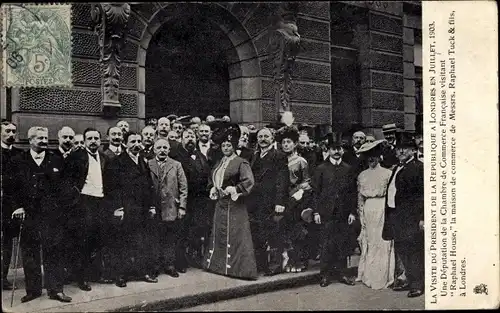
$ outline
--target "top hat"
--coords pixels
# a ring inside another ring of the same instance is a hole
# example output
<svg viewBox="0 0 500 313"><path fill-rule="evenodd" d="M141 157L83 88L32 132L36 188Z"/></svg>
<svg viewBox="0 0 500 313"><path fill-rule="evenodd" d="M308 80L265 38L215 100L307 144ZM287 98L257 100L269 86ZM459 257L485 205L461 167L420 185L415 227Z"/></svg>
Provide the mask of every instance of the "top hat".
<svg viewBox="0 0 500 313"><path fill-rule="evenodd" d="M326 139L328 140L327 145L328 148L333 148L344 147L343 142L339 136L334 136L334 134L333 133L329 133L328 135L327 133Z"/></svg>
<svg viewBox="0 0 500 313"><path fill-rule="evenodd" d="M396 142L395 147L406 148L416 148L417 146L414 139L412 134L407 132L400 132L396 133Z"/></svg>
<svg viewBox="0 0 500 313"><path fill-rule="evenodd" d="M315 131L315 139L318 141L328 139L333 136L332 126L327 124L323 124L321 125L317 125Z"/></svg>

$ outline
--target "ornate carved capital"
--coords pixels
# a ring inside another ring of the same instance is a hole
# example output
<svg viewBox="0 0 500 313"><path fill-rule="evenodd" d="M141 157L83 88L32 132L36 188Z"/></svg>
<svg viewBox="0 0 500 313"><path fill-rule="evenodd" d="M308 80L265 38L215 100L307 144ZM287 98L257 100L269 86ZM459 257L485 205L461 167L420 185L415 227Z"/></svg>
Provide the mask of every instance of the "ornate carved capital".
<svg viewBox="0 0 500 313"><path fill-rule="evenodd" d="M298 4L294 2L285 2L280 4L276 13L273 25L270 29L269 38L269 52L274 61L273 68L273 76L275 88L275 101L280 113L290 110L290 100L292 92L292 72L295 59L300 50L300 37L296 23L296 17L298 10Z"/></svg>
<svg viewBox="0 0 500 313"><path fill-rule="evenodd" d="M124 43L127 30L127 25L130 14L130 5L127 3L92 3L91 16L95 26L95 31L97 35L101 52L100 58L102 81L101 85L103 97L103 109L111 108L120 108L119 98L119 83L121 63L121 51Z"/></svg>

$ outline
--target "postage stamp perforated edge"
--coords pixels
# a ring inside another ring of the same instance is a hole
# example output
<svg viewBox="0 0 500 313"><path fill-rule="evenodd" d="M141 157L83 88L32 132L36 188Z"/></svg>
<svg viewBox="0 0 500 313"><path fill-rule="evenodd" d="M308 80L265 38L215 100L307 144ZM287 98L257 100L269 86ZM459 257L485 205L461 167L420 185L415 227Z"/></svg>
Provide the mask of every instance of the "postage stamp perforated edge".
<svg viewBox="0 0 500 313"><path fill-rule="evenodd" d="M10 4L4 4L0 5L0 43L2 47L2 52L0 55L0 66L1 72L0 83L2 87L36 87L40 88L55 87L62 87L64 88L73 87L72 59L73 41L72 25L73 15L72 5L69 3L40 3L18 4L12 3ZM16 6L20 9L25 9L33 7L42 8L47 8L52 10L57 9L67 13L63 14L64 18L64 21L68 28L69 32L69 51L63 54L67 59L65 66L66 79L62 80L57 80L33 84L27 82L23 83L10 81L9 76L10 68L8 64L8 42L7 38L8 12L12 6Z"/></svg>

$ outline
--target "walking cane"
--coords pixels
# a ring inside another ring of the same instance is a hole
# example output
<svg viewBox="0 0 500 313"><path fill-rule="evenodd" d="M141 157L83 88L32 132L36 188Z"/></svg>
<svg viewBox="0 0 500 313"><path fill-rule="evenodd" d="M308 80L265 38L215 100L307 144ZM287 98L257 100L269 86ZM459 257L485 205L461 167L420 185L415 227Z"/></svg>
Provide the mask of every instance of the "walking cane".
<svg viewBox="0 0 500 313"><path fill-rule="evenodd" d="M16 287L17 270L18 272L17 266L19 255L20 246L22 230L23 229L24 217L24 215L21 221L18 239L16 246L16 253L14 265L15 270L14 275L12 292L11 297L11 301L10 305L12 308L13 304L14 295Z"/></svg>

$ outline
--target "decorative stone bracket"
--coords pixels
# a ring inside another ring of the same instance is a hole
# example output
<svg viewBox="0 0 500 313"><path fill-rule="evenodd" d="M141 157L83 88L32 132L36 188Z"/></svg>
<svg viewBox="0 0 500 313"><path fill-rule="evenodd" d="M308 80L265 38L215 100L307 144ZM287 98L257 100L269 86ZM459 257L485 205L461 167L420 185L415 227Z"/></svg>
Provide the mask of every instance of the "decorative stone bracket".
<svg viewBox="0 0 500 313"><path fill-rule="evenodd" d="M127 25L131 10L129 3L93 3L91 9L91 16L94 23L94 29L97 35L100 48L100 59L102 80L101 84L103 111L105 113L116 113L121 107L119 100L119 84L121 64L121 51L124 44L127 29Z"/></svg>
<svg viewBox="0 0 500 313"><path fill-rule="evenodd" d="M273 75L275 90L275 102L279 115L286 111L290 111L290 103L292 91L292 72L296 57L300 50L300 37L296 23L296 18L298 11L298 3L292 2L285 2L280 4L276 13L275 20L269 32L269 51L271 56L274 60L273 67Z"/></svg>

